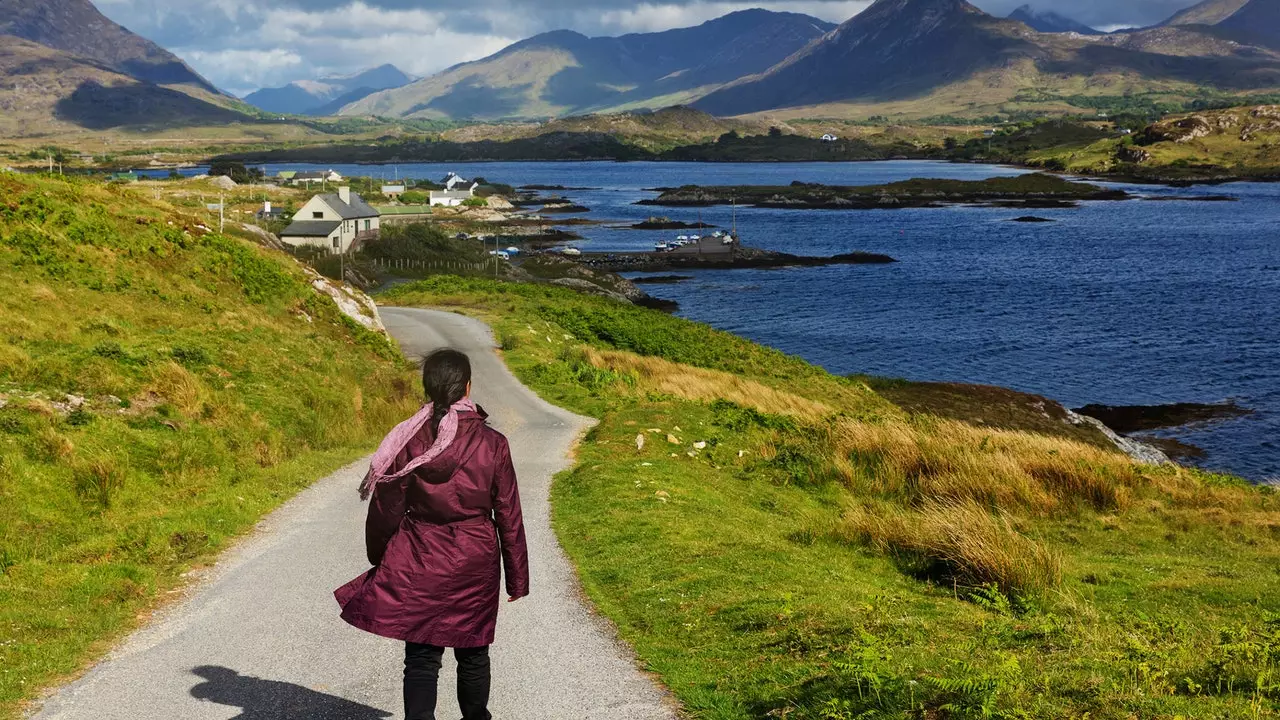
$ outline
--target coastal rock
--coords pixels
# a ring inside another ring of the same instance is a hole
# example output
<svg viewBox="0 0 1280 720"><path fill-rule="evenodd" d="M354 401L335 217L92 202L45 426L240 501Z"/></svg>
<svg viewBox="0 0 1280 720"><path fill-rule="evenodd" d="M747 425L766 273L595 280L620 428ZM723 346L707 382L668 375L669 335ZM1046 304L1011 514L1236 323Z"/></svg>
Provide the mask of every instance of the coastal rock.
<svg viewBox="0 0 1280 720"><path fill-rule="evenodd" d="M368 330L379 333L390 338L382 322L375 302L365 293L357 289L344 285L340 285L322 276L309 268L303 268L311 281L312 287L318 292L331 298L344 314Z"/></svg>
<svg viewBox="0 0 1280 720"><path fill-rule="evenodd" d="M1151 153L1140 148L1131 146L1118 149L1115 154L1118 161L1128 163L1139 164L1149 162L1153 157Z"/></svg>
<svg viewBox="0 0 1280 720"><path fill-rule="evenodd" d="M1068 421L1076 425L1086 425L1094 427L1109 439L1122 451L1137 462L1148 465L1158 465L1173 464L1168 455L1156 448L1141 442L1120 435L1097 419L1068 410Z"/></svg>
<svg viewBox="0 0 1280 720"><path fill-rule="evenodd" d="M1253 411L1230 402L1209 404L1195 403L1183 403L1149 406L1112 406L1095 404L1076 409L1077 413L1097 419L1119 432L1124 434L1160 429L1181 427L1193 424L1236 418L1251 415Z"/></svg>
<svg viewBox="0 0 1280 720"><path fill-rule="evenodd" d="M588 294L606 297L627 304L631 304L631 301L623 295L606 289L588 281L576 278L559 278L551 281L551 284L576 290Z"/></svg>

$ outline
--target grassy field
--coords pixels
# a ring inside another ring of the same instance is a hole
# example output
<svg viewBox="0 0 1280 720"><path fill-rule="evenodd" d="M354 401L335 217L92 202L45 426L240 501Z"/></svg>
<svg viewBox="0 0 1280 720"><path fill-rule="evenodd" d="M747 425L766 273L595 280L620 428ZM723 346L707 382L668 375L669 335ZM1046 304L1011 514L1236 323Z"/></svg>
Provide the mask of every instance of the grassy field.
<svg viewBox="0 0 1280 720"><path fill-rule="evenodd" d="M82 667L140 621L166 592L181 585L184 572L205 563L272 509L321 476L367 453L389 426L417 407L413 378L399 352L385 339L345 318L331 300L314 292L296 262L238 238L207 232L195 216L140 189L0 173L0 425L0 718L18 717L22 703Z"/></svg>
<svg viewBox="0 0 1280 720"><path fill-rule="evenodd" d="M509 365L523 381L557 404L602 419L580 448L577 467L559 478L553 490L554 523L590 597L695 717L719 720L750 718L1254 718L1280 715L1280 505L1273 491L1193 470L1137 466L1096 439L1029 410L1028 398L991 391L832 376L801 361L690 322L550 288L439 278L389 291L386 303L451 308L492 322Z"/></svg>

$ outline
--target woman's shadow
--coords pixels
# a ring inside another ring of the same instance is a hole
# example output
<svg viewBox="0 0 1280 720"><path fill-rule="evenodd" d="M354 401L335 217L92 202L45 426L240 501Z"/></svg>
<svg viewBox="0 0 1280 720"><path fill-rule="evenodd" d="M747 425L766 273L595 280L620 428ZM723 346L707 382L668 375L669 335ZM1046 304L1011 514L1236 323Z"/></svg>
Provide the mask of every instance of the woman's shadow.
<svg viewBox="0 0 1280 720"><path fill-rule="evenodd" d="M383 720L392 717L392 713L341 698L321 693L299 685L244 676L228 668L213 666L202 666L193 669L192 673L205 679L190 690L190 695L197 699L240 708L243 712L233 720L297 720L307 718L323 718L327 720Z"/></svg>

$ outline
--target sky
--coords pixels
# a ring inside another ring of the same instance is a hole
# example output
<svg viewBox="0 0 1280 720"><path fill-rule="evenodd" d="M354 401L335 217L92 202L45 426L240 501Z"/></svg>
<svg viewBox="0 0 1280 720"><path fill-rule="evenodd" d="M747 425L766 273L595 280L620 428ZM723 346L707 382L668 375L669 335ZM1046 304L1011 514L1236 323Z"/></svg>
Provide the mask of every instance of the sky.
<svg viewBox="0 0 1280 720"><path fill-rule="evenodd" d="M570 29L594 36L656 31L694 25L733 11L752 7L805 13L839 24L867 7L872 0L765 0L753 3L728 0L657 0L637 3L620 0L505 0L501 3L464 2L440 0L94 0L99 9L111 19L171 50L220 88L241 96L258 88L355 72L389 62L414 75L424 76L458 63L485 57L518 40L549 30ZM1149 25L1160 21L1197 0L1029 0L1036 9L1056 11L1102 29ZM1028 0L971 0L987 12L1004 16Z"/></svg>

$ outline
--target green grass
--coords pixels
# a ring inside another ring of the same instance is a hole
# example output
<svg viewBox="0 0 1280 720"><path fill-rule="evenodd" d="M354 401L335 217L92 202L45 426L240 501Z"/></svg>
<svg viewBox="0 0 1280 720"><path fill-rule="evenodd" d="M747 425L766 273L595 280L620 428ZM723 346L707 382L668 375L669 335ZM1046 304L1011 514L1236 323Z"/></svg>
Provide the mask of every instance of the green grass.
<svg viewBox="0 0 1280 720"><path fill-rule="evenodd" d="M78 181L1 175L0 194L0 394L6 399L0 411L0 717L13 717L42 689L76 672L140 620L189 568L205 563L271 510L316 479L368 452L387 428L414 408L412 377L399 353L387 340L347 320L330 300L314 292L296 262L235 238L205 232L197 219L130 189ZM81 409L64 408L69 394L88 400Z"/></svg>
<svg viewBox="0 0 1280 720"><path fill-rule="evenodd" d="M383 298L389 303L453 308L492 322L510 367L524 382L558 405L602 419L578 449L578 464L553 486L553 517L558 537L577 566L588 596L694 717L721 720L751 718L1253 718L1280 715L1280 514L1274 492L1191 470L1139 467L1113 451L1019 423L1025 401L988 396L996 423L980 423L971 397L930 398L933 388L894 400L893 383L834 377L799 360L690 322L550 288L439 278L395 289ZM931 404L947 409L942 418L921 409Z"/></svg>

